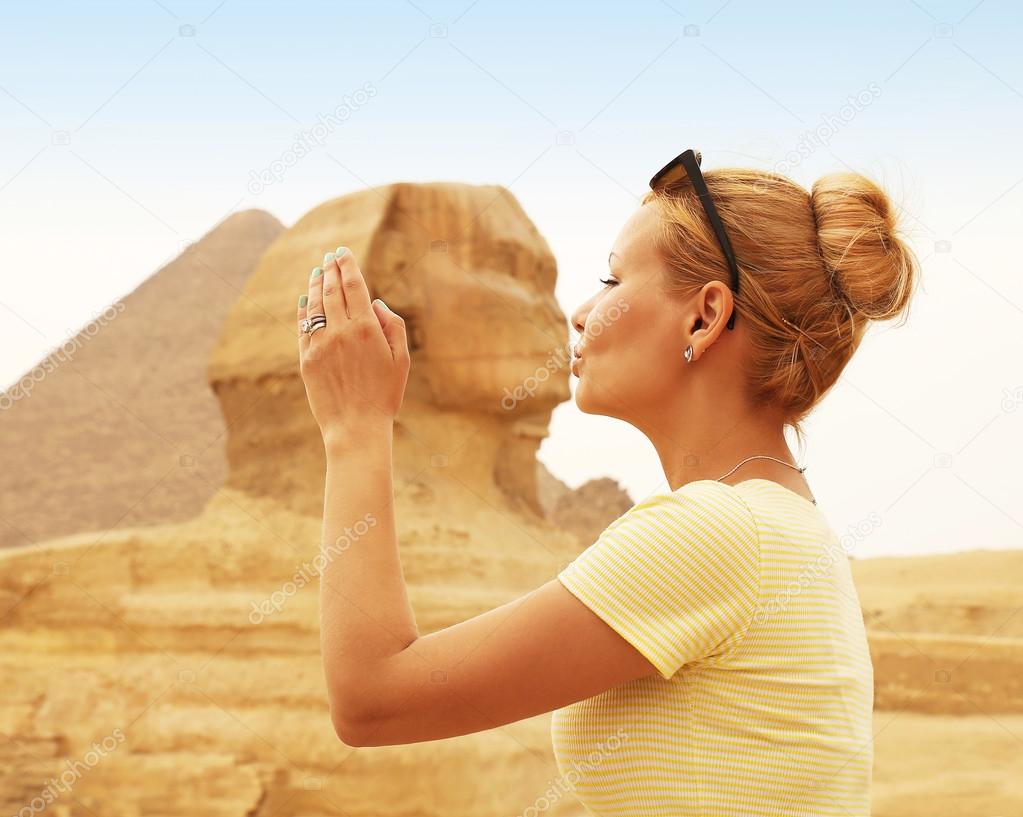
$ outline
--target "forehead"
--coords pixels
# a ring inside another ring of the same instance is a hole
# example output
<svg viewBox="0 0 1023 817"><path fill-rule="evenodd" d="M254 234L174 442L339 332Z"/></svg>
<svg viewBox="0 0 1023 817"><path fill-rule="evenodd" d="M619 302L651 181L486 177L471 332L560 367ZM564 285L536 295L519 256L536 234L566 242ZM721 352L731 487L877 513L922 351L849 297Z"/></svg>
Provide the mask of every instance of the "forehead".
<svg viewBox="0 0 1023 817"><path fill-rule="evenodd" d="M655 241L659 219L655 203L651 202L637 208L630 216L621 229L612 248L612 252L622 261L641 262L655 253Z"/></svg>

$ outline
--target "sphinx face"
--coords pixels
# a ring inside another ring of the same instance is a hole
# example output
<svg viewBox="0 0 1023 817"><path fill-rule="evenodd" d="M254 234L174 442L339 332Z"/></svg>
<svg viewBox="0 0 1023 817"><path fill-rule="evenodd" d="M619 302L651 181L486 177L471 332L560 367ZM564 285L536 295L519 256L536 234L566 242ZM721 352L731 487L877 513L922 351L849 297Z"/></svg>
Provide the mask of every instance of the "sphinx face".
<svg viewBox="0 0 1023 817"><path fill-rule="evenodd" d="M294 297L327 247L350 246L366 278L372 297L380 297L405 319L412 358L406 397L442 408L507 415L548 413L569 398L569 325L555 298L556 261L542 236L514 197L503 187L454 183L401 183L345 195L320 205L283 233L264 254L227 321L211 365L211 381L229 383L287 372L294 375L295 340L292 332Z"/></svg>
<svg viewBox="0 0 1023 817"><path fill-rule="evenodd" d="M438 406L498 413L525 414L549 410L569 398L569 359L567 319L554 298L557 264L546 243L519 207L495 202L472 222L472 208L457 195L494 189L458 185L447 202L430 201L431 209L408 213L411 202L403 201L395 222L376 235L373 244L371 289L406 319L413 365L406 394Z"/></svg>

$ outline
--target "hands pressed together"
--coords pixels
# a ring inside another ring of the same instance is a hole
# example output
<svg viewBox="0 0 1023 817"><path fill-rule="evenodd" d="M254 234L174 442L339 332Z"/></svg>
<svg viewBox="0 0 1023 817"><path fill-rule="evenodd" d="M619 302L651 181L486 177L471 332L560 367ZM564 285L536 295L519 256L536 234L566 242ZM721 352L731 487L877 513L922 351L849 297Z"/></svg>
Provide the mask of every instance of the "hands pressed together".
<svg viewBox="0 0 1023 817"><path fill-rule="evenodd" d="M334 440L357 440L368 431L391 426L401 406L410 366L410 361L404 320L377 298L371 302L367 284L351 251L342 246L324 256L323 266L314 268L309 279L308 293L300 297L298 307L300 369L310 406L326 444ZM316 316L325 316L326 323L320 326L313 320Z"/></svg>

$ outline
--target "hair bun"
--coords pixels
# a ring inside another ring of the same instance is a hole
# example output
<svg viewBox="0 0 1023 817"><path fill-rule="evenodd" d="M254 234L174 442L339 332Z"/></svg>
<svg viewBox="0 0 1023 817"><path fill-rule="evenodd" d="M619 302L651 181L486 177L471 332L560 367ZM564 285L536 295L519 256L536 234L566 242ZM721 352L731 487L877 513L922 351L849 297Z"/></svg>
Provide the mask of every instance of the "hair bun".
<svg viewBox="0 0 1023 817"><path fill-rule="evenodd" d="M919 274L919 264L913 252L897 233L893 208L886 193L868 177L852 172L827 174L813 183L811 201L817 225L818 247L834 287L860 316L877 321L889 320L903 311L909 303L913 285Z"/></svg>

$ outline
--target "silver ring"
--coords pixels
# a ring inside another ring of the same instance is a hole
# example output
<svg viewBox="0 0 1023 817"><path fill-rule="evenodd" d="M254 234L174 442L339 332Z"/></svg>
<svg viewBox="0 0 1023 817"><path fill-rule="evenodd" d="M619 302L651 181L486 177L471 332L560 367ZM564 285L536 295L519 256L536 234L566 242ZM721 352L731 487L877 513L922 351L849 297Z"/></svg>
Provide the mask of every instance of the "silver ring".
<svg viewBox="0 0 1023 817"><path fill-rule="evenodd" d="M325 315L314 315L304 318L300 323L300 330L302 333L311 334L314 328L314 327L321 326L326 324L326 319Z"/></svg>
<svg viewBox="0 0 1023 817"><path fill-rule="evenodd" d="M311 336L317 330L326 326L326 321L319 321L321 322L316 322L310 330L308 334Z"/></svg>

